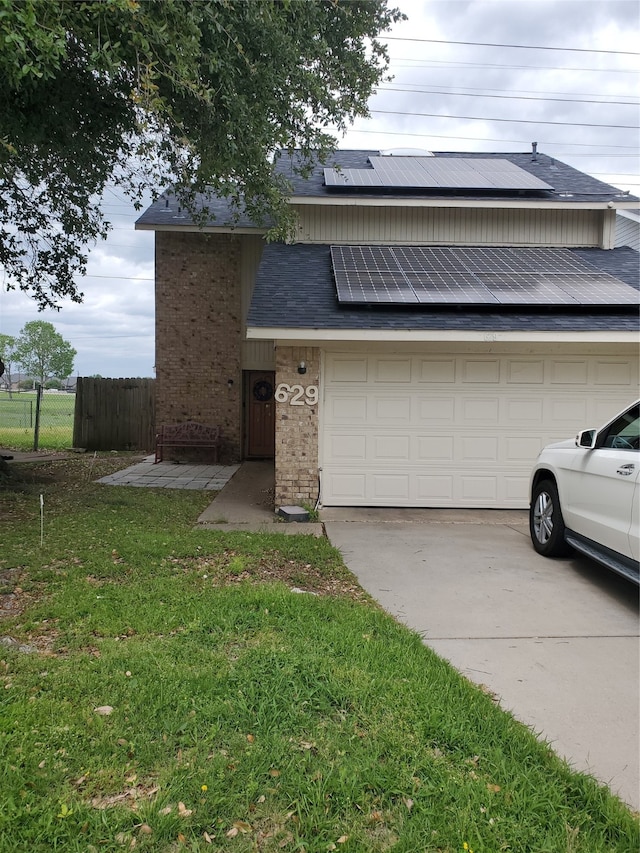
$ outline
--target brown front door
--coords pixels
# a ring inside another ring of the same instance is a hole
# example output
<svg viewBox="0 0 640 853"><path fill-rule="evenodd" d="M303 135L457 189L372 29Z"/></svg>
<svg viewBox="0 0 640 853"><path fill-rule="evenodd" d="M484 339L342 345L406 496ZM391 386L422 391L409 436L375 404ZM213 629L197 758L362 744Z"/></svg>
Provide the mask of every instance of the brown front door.
<svg viewBox="0 0 640 853"><path fill-rule="evenodd" d="M250 458L273 458L275 450L275 406L274 393L275 375L273 371L248 371L245 376L246 456Z"/></svg>

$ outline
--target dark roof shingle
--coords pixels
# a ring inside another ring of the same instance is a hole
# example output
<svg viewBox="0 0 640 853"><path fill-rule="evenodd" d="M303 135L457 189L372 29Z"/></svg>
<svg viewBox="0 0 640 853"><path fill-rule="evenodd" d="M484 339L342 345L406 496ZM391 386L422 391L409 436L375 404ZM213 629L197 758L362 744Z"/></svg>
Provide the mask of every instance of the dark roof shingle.
<svg viewBox="0 0 640 853"><path fill-rule="evenodd" d="M535 193L535 197L558 202L581 202L593 200L634 200L614 187L540 152L533 161L532 153L432 152L434 157L441 158L476 159L505 159L554 187L554 192ZM375 150L338 150L323 163L318 163L308 178L303 178L294 171L300 160L300 155L296 153L292 156L282 153L276 162L276 170L282 173L293 183L293 197L326 196L333 194L324 185L324 168L334 166L345 169L369 169L368 157L378 156L380 152ZM427 193L411 192L410 198L450 198L452 193L440 191ZM340 189L339 196L352 195L358 197L380 197L379 191L350 192ZM460 199L469 198L479 199L485 197L480 193L456 193L455 197ZM390 193L386 197L408 198L407 193ZM491 199L500 198L500 194L495 192L485 196ZM512 192L504 195L512 199Z"/></svg>
<svg viewBox="0 0 640 853"><path fill-rule="evenodd" d="M522 197L536 199L551 204L602 201L632 201L636 199L564 163L541 153L534 160L531 153L433 152L434 156L440 158L489 159L505 159L549 184L555 190L538 192ZM342 197L381 198L423 198L434 199L454 197L462 202L466 200L513 198L513 192L493 192L489 194L445 191L430 192L364 191L333 191L324 186L324 168L334 166L346 169L364 169L371 168L367 158L381 154L376 150L336 150L324 163L316 161L308 177L303 177L295 170L303 164L300 152L278 154L274 167L276 172L285 176L292 186L292 198L307 198L311 197L330 198ZM138 218L136 225L144 227L170 226L177 228L194 225L193 220L187 211L181 207L171 192L167 191ZM268 222L258 226L241 209L235 219L233 209L227 199L200 194L196 201L197 210L207 206L211 213L209 227L268 228L272 223Z"/></svg>
<svg viewBox="0 0 640 853"><path fill-rule="evenodd" d="M339 303L333 278L329 245L273 243L265 246L246 326L269 328L309 329L434 331L439 330L523 331L635 331L639 328L638 312L633 310L604 308L559 309L555 308L532 310L502 308L498 311L467 308L439 309L411 306L353 306ZM569 250L600 270L613 276L640 290L640 257L637 251L624 247L612 250L590 249L575 249Z"/></svg>

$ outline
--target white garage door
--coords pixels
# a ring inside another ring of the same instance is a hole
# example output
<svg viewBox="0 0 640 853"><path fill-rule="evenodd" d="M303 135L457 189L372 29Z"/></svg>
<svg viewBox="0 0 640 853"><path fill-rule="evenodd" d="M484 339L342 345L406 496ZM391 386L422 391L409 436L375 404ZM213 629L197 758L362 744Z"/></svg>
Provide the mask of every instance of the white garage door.
<svg viewBox="0 0 640 853"><path fill-rule="evenodd" d="M573 436L579 428L601 425L638 395L637 359L595 356L494 355L372 355L327 352L324 367L324 395L321 432L322 504L329 506L484 507L527 507L529 473L540 448L550 442Z"/></svg>

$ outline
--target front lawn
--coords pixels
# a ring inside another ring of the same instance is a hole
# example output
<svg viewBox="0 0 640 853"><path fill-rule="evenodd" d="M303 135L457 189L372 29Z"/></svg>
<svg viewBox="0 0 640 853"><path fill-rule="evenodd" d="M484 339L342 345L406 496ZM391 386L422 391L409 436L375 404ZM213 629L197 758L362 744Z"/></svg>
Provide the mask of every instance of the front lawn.
<svg viewBox="0 0 640 853"><path fill-rule="evenodd" d="M0 853L51 851L236 851L458 853L559 853L636 852L640 846L638 823L627 808L589 777L575 773L493 701L425 647L418 636L388 617L367 597L326 540L309 537L191 530L212 493L101 486L92 481L131 460L104 456L13 467L22 477L0 496L0 619L2 696L0 702ZM45 508L41 544L40 494Z"/></svg>

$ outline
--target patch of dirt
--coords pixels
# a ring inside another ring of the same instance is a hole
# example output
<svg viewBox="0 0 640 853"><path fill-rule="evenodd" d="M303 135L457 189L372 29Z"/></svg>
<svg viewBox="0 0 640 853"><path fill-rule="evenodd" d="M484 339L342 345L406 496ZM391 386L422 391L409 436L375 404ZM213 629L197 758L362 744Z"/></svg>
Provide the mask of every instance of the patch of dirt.
<svg viewBox="0 0 640 853"><path fill-rule="evenodd" d="M310 593L323 596L346 597L361 601L368 598L367 594L357 585L340 578L333 577L327 578L310 567L298 565L290 567L259 565L256 569L226 578L226 583L231 585L246 581L257 583L280 581L288 585L293 591L301 593Z"/></svg>
<svg viewBox="0 0 640 853"><path fill-rule="evenodd" d="M22 639L18 640L9 635L0 635L0 645L12 649L25 653L32 653L36 652L43 656L50 657L60 657L65 655L65 649L59 649L54 652L54 646L60 638L60 632L54 623L46 624L41 623L42 630L38 633L30 632L23 633L18 625L18 632ZM18 613L13 615L19 615L19 610Z"/></svg>
<svg viewBox="0 0 640 853"><path fill-rule="evenodd" d="M0 569L0 619L5 618L10 618L18 615L24 610L28 603L32 600L32 596L24 592L20 584L23 572L21 567L13 567L5 569Z"/></svg>
<svg viewBox="0 0 640 853"><path fill-rule="evenodd" d="M214 585L223 586L249 582L257 584L268 582L282 582L295 592L334 597L345 597L357 601L369 600L369 596L358 584L350 573L331 570L327 572L312 565L285 559L279 551L267 552L253 564L234 551L228 550L214 557L206 556L190 558L172 558L171 563L182 570L196 573ZM239 559L244 565L238 567Z"/></svg>
<svg viewBox="0 0 640 853"><path fill-rule="evenodd" d="M45 461L12 462L7 467L9 471L9 479L0 480L0 530L4 524L29 524L37 515L33 498L43 493L46 497L64 491L80 492L94 481L138 462L144 458L143 454L119 453L99 455L71 455L59 454L52 457L48 454Z"/></svg>
<svg viewBox="0 0 640 853"><path fill-rule="evenodd" d="M96 809L103 810L117 806L128 806L131 810L136 811L138 807L138 802L151 799L156 795L159 790L158 786L146 788L140 784L120 793L108 795L96 796L91 798L91 806Z"/></svg>
<svg viewBox="0 0 640 853"><path fill-rule="evenodd" d="M267 489L262 489L261 494L260 506L272 511L275 511L275 485Z"/></svg>
<svg viewBox="0 0 640 853"><path fill-rule="evenodd" d="M145 457L143 453L123 452L97 454L89 453L83 455L59 453L51 454L47 453L43 458L36 458L23 461L16 459L9 466L13 475L14 484L29 486L33 484L51 483L66 484L97 479L142 461Z"/></svg>

